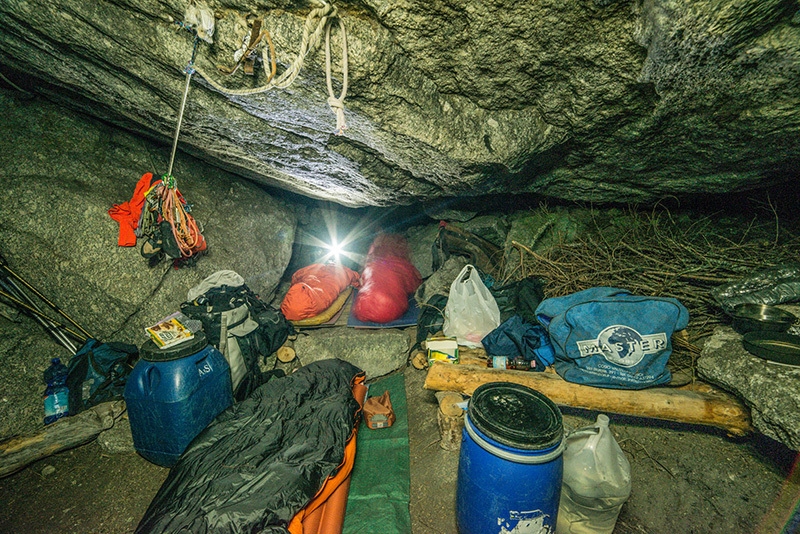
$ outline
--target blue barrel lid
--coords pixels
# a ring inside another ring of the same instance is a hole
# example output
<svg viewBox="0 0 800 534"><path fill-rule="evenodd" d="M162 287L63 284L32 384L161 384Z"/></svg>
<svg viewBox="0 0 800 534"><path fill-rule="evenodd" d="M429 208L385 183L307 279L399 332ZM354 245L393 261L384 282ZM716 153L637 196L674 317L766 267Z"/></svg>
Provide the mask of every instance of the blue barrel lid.
<svg viewBox="0 0 800 534"><path fill-rule="evenodd" d="M150 362L158 362L171 361L190 356L204 349L209 344L203 331L194 332L194 338L165 349L159 348L151 339L143 344L139 351L140 358Z"/></svg>
<svg viewBox="0 0 800 534"><path fill-rule="evenodd" d="M490 382L476 388L469 403L468 416L475 428L489 438L501 444L518 449L527 450L545 450L557 445L563 438L563 427L562 414L556 405L544 395L526 386L504 382Z"/></svg>

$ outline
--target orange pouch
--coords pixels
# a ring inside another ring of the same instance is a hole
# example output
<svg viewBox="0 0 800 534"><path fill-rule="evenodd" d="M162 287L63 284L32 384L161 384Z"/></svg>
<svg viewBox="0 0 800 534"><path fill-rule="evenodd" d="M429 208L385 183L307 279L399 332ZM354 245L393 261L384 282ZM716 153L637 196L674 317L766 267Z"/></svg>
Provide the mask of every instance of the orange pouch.
<svg viewBox="0 0 800 534"><path fill-rule="evenodd" d="M396 419L392 406L388 390L379 397L372 397L367 400L364 405L363 411L366 423L369 429L373 429L386 428L392 426Z"/></svg>

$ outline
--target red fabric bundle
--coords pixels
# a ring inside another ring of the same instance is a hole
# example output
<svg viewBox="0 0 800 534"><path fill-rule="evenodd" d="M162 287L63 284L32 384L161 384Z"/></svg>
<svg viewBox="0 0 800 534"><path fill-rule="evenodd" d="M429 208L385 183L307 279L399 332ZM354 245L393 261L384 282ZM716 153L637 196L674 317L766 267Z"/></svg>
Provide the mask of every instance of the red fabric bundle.
<svg viewBox="0 0 800 534"><path fill-rule="evenodd" d="M121 204L115 204L108 211L109 216L113 219L119 222L118 246L135 246L137 239L135 234L141 213L145 200L145 193L150 189L153 178L153 173L145 173L138 181L131 199Z"/></svg>
<svg viewBox="0 0 800 534"><path fill-rule="evenodd" d="M358 273L344 266L337 264L314 264L301 268L292 275L292 285L282 301L281 310L286 319L292 321L306 319L318 315L330 307L342 291L351 285L358 288L359 278Z"/></svg>
<svg viewBox="0 0 800 534"><path fill-rule="evenodd" d="M422 280L419 272L410 261L410 251L407 241L402 236L395 234L380 234L374 240L369 250L365 266L361 275L361 285L353 306L353 315L362 322L387 323L399 318L408 310L408 297L421 285Z"/></svg>

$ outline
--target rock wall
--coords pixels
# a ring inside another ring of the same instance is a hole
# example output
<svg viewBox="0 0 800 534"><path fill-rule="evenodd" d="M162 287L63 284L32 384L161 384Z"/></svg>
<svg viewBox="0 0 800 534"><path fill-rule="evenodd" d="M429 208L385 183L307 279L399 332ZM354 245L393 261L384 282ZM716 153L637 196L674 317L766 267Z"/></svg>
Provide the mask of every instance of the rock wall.
<svg viewBox="0 0 800 534"><path fill-rule="evenodd" d="M111 206L129 200L140 176L168 157L168 147L158 146L99 122L80 118L40 99L21 100L0 91L4 124L13 135L0 136L0 178L5 196L0 211L0 251L12 270L42 293L97 339L142 344L145 340L143 329L176 310L187 297L187 290L218 269L231 269L241 274L251 288L269 300L291 258L298 207L273 198L257 186L187 156L178 156L173 171L209 246L207 255L201 257L195 266L175 269L165 260L151 269L136 247L117 247L118 225L106 212ZM0 392L0 438L40 425L42 415L41 394L44 388L41 375L53 356L68 360L70 353L30 319L20 315L4 301L0 305ZM38 302L55 320L66 321Z"/></svg>
<svg viewBox="0 0 800 534"><path fill-rule="evenodd" d="M349 79L344 111L348 128L338 137L325 80L324 37L309 52L293 85L251 95L228 92L254 89L266 83L265 69L257 66L255 76L220 74L216 65L230 66L252 19L261 17L275 45L279 78L296 60L306 22L316 30L318 3L210 1L216 17L214 43L199 42L179 149L257 181L348 206L387 205L482 194L535 193L564 199L603 202L651 202L666 196L738 191L797 179L800 163L800 104L800 17L796 0L742 0L737 2L654 0L584 0L568 3L551 0L533 3L353 0L335 5L347 31ZM188 2L173 0L60 1L9 0L0 4L0 72L16 86L57 98L81 111L164 140L172 137L185 82L184 70L192 56L192 36L174 23L182 20ZM342 33L334 22L331 33L332 93L338 98L342 88Z"/></svg>

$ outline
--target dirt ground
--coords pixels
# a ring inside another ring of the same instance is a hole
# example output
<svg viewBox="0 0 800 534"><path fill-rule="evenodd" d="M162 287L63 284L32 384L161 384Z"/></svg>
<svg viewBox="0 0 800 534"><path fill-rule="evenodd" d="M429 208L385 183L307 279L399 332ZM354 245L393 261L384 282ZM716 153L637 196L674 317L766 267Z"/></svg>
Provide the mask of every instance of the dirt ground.
<svg viewBox="0 0 800 534"><path fill-rule="evenodd" d="M614 534L665 533L781 533L790 505L783 500L796 504L800 491L796 476L793 484L785 483L797 454L776 442L760 435L748 440L732 440L713 429L671 424L610 414L613 432L631 463L632 492L618 519ZM443 451L438 445L435 413L436 401L433 392L422 390L426 372L409 369L406 373L406 385L409 396L411 467L411 515L414 534L450 534L456 532L454 517L458 452ZM576 429L593 423L597 413L562 408L565 429Z"/></svg>
<svg viewBox="0 0 800 534"><path fill-rule="evenodd" d="M612 427L632 466L632 495L623 508L616 527L615 534L666 533L781 533L789 512L800 493L796 475L788 482L796 455L778 443L759 436L745 440L733 440L712 429L674 425L611 415ZM107 453L96 442L40 460L17 473L0 480L0 533L124 534L133 531L168 472L133 453ZM455 534L455 503L458 453L440 449L436 418L436 402L433 391L423 390L425 372L408 367L405 372L408 401L411 480L410 509L414 534ZM596 414L563 411L565 427L572 429L591 424Z"/></svg>

